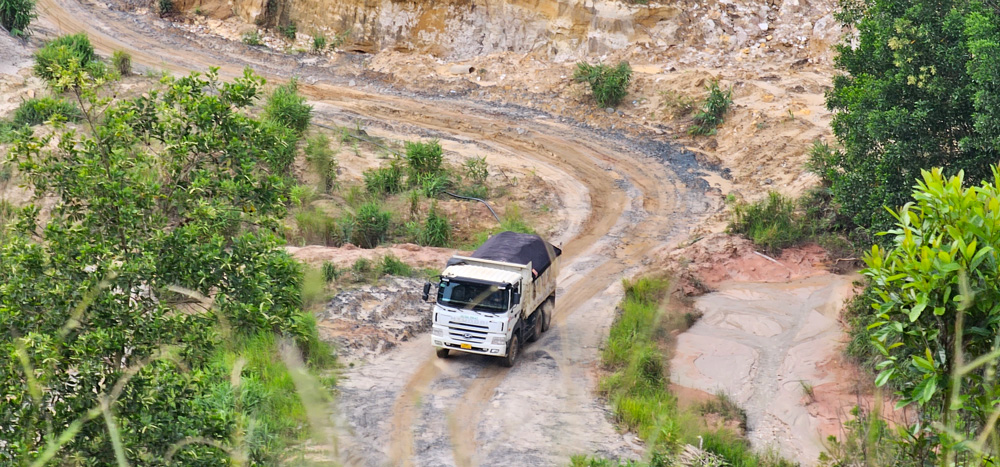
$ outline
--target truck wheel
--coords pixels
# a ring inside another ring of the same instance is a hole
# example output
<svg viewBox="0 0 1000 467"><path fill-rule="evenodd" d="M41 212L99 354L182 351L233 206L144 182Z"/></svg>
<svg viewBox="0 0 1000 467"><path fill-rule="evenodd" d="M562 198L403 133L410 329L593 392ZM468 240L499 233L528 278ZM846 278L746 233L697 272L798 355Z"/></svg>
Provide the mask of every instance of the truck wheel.
<svg viewBox="0 0 1000 467"><path fill-rule="evenodd" d="M537 310L533 320L533 324L530 329L530 334L526 337L526 341L529 343L537 341L541 334L541 329L543 324L544 318L542 310Z"/></svg>
<svg viewBox="0 0 1000 467"><path fill-rule="evenodd" d="M550 328L553 312L554 314L554 299L550 298L544 303L542 307L541 326L540 328L541 332L546 332Z"/></svg>
<svg viewBox="0 0 1000 467"><path fill-rule="evenodd" d="M447 358L449 355L449 349L445 348L440 348L436 349L436 354L438 358Z"/></svg>
<svg viewBox="0 0 1000 467"><path fill-rule="evenodd" d="M513 366L518 355L519 351L520 343L518 333L515 332L512 336L507 349L507 355L501 359L501 365L508 368Z"/></svg>

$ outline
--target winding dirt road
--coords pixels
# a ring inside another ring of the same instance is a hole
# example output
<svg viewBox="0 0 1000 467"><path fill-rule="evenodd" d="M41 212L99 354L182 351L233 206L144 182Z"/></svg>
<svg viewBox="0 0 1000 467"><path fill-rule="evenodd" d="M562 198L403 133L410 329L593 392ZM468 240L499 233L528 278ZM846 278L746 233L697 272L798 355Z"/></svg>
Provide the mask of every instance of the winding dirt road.
<svg viewBox="0 0 1000 467"><path fill-rule="evenodd" d="M650 250L679 241L702 216L717 209L717 202L705 196L702 170L691 157L666 144L650 140L637 141L589 130L528 109L473 102L463 96L408 93L382 85L377 77L359 70L350 57L305 59L214 38L195 36L153 18L110 10L106 6L69 0L39 0L43 30L49 34L85 31L103 55L120 48L130 51L137 64L183 73L218 66L223 77L237 76L246 65L272 81L301 76L302 90L315 105L315 122L342 125L361 120L369 133L395 138L436 137L460 150L517 159L535 168L559 190L565 227L555 240L564 247L554 327L537 342L526 346L516 367L504 370L491 358L461 354L443 361L436 358L425 334L364 365L348 370L340 384L339 411L350 432L340 447L344 463L358 465L564 465L571 454L590 453L635 457L642 451L609 423L604 403L594 396L599 349L621 295L620 280L644 266ZM361 81L361 86L348 86L348 80Z"/></svg>

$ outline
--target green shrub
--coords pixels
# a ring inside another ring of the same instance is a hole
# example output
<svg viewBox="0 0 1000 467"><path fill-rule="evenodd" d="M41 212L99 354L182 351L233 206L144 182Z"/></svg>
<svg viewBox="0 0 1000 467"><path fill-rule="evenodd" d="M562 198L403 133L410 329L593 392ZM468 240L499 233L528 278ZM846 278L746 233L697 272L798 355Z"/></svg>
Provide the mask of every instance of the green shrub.
<svg viewBox="0 0 1000 467"><path fill-rule="evenodd" d="M269 120L280 123L300 134L307 129L311 119L312 111L312 106L306 104L306 99L298 93L297 79L293 78L286 84L277 87L269 97L264 109L264 117Z"/></svg>
<svg viewBox="0 0 1000 467"><path fill-rule="evenodd" d="M42 124L57 115L64 117L68 121L76 122L82 119L82 113L78 107L74 104L65 100L48 97L34 98L23 101L19 107L15 110L12 123L16 126L30 126Z"/></svg>
<svg viewBox="0 0 1000 467"><path fill-rule="evenodd" d="M413 269L408 265L392 254L385 255L378 261L376 269L376 275L380 277L384 275L410 277L413 273Z"/></svg>
<svg viewBox="0 0 1000 467"><path fill-rule="evenodd" d="M79 67L85 67L95 59L94 49L88 37L84 32L79 34L59 36L35 52L34 73L43 80L51 83L55 78L55 70L70 68L72 63L76 63Z"/></svg>
<svg viewBox="0 0 1000 467"><path fill-rule="evenodd" d="M614 67L602 64L592 65L585 62L579 62L573 76L574 81L589 83L596 102L602 107L613 107L618 105L625 96L631 80L632 70L628 62L623 61Z"/></svg>
<svg viewBox="0 0 1000 467"><path fill-rule="evenodd" d="M293 22L291 22L286 25L278 27L279 33L288 39L292 40L296 40L297 29L297 25Z"/></svg>
<svg viewBox="0 0 1000 467"><path fill-rule="evenodd" d="M358 258L352 265L351 269L352 277L355 282L361 282L367 280L369 275L372 271L372 262L366 258Z"/></svg>
<svg viewBox="0 0 1000 467"><path fill-rule="evenodd" d="M391 214L383 210L381 204L377 202L369 202L361 206L353 217L351 237L353 243L363 248L375 248L384 240L389 230L391 219Z"/></svg>
<svg viewBox="0 0 1000 467"><path fill-rule="evenodd" d="M314 52L322 52L327 47L328 43L328 39L323 35L316 34L312 36L312 48Z"/></svg>
<svg viewBox="0 0 1000 467"><path fill-rule="evenodd" d="M429 174L420 177L420 181L421 193L428 198L433 198L450 188L452 183L450 178L446 172L441 172L437 174Z"/></svg>
<svg viewBox="0 0 1000 467"><path fill-rule="evenodd" d="M0 0L0 25L10 33L13 37L27 37L29 34L27 27L37 16L35 12L35 0Z"/></svg>
<svg viewBox="0 0 1000 467"><path fill-rule="evenodd" d="M172 0L158 0L159 12L160 16L166 16L175 13L175 6Z"/></svg>
<svg viewBox="0 0 1000 467"><path fill-rule="evenodd" d="M536 231L524 221L520 206L516 204L512 204L506 209L501 217L501 230L522 233L536 234Z"/></svg>
<svg viewBox="0 0 1000 467"><path fill-rule="evenodd" d="M724 92L719 88L718 80L713 80L708 87L709 95L701 109L694 117L694 125L689 129L689 133L696 135L710 135L715 134L717 127L724 121L724 116L728 111L732 103L732 88Z"/></svg>
<svg viewBox="0 0 1000 467"><path fill-rule="evenodd" d="M328 193L336 186L337 176L339 165L334 152L330 147L330 141L326 134L319 133L313 137L308 139L304 150L307 160L319 178L319 187L322 192Z"/></svg>
<svg viewBox="0 0 1000 467"><path fill-rule="evenodd" d="M363 176L366 189L369 193L376 195L383 195L399 193L403 190L403 174L398 164L394 161L388 166L364 171Z"/></svg>
<svg viewBox="0 0 1000 467"><path fill-rule="evenodd" d="M443 157L443 152L438 140L433 140L428 142L406 142L405 147L406 156L405 158L408 169L409 182L411 186L419 184L425 176L438 174L442 171Z"/></svg>
<svg viewBox="0 0 1000 467"><path fill-rule="evenodd" d="M128 76L132 74L132 60L131 56L128 52L121 50L117 50L113 52L112 59L112 63L114 68L120 76Z"/></svg>
<svg viewBox="0 0 1000 467"><path fill-rule="evenodd" d="M419 243L426 246L444 247L449 244L451 237L451 226L447 218L438 212L436 205L432 205L427 217L424 227L422 230Z"/></svg>
<svg viewBox="0 0 1000 467"><path fill-rule="evenodd" d="M324 261L321 268L324 280L328 283L332 282L338 279L340 275L340 271L338 269L336 265L328 261Z"/></svg>
<svg viewBox="0 0 1000 467"><path fill-rule="evenodd" d="M342 240L336 220L320 210L313 208L308 208L302 210L296 211L293 216L297 229L298 239L300 244L312 244L332 246L341 244Z"/></svg>
<svg viewBox="0 0 1000 467"><path fill-rule="evenodd" d="M729 226L729 232L744 235L756 244L761 246L772 252L778 251L803 240L807 235L800 217L795 214L796 206L794 200L772 191L766 199L753 203L738 203L733 206L732 220Z"/></svg>
<svg viewBox="0 0 1000 467"><path fill-rule="evenodd" d="M485 185L489 174L488 169L488 165L485 157L472 157L464 162L464 164L466 177L472 182L477 185Z"/></svg>
<svg viewBox="0 0 1000 467"><path fill-rule="evenodd" d="M246 32L242 35L242 42L247 45L254 46L262 46L263 44L260 34L256 29L252 31Z"/></svg>

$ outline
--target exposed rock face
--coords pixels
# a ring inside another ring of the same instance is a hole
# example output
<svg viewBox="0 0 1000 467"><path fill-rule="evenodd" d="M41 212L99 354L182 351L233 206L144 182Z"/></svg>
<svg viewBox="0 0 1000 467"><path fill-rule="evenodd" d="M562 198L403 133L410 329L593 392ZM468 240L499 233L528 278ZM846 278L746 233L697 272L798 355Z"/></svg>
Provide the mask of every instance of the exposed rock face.
<svg viewBox="0 0 1000 467"><path fill-rule="evenodd" d="M300 32L307 34L321 32L327 35L350 31L348 47L368 51L391 49L428 53L450 60L458 60L496 52L540 52L556 60L567 60L587 56L598 56L633 46L657 49L687 47L724 52L767 46L774 48L824 51L840 37L841 28L831 15L837 3L833 0L710 0L703 2L685 0L663 4L636 5L626 2L595 0L427 0L411 1L389 0L231 0L231 11L248 23L265 23L278 14L282 21L294 21Z"/></svg>

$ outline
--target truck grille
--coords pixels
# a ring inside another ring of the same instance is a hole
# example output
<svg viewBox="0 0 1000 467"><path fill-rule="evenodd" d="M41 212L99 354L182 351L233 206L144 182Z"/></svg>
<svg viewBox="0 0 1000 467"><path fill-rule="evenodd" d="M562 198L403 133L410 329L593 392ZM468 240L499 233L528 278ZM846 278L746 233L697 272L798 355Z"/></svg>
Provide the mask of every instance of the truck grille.
<svg viewBox="0 0 1000 467"><path fill-rule="evenodd" d="M481 343L485 341L487 334L488 327L484 326L474 325L449 321L448 330L449 336L454 340L472 343Z"/></svg>

